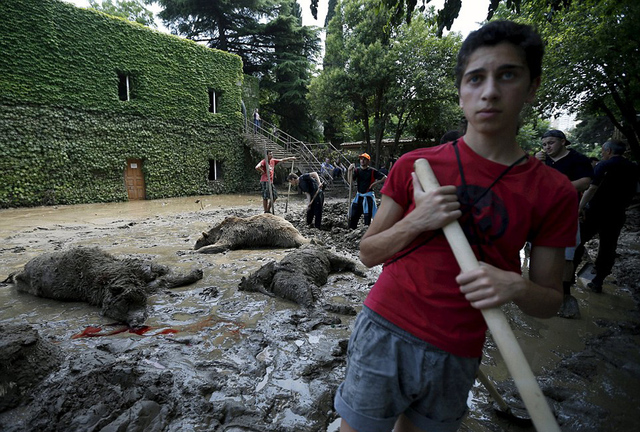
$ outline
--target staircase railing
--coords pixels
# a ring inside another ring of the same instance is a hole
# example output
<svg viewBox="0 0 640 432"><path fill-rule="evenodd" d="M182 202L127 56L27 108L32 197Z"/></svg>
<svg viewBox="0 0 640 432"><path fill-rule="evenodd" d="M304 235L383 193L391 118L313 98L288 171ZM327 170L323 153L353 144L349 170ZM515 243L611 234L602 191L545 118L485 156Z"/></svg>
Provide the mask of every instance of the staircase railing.
<svg viewBox="0 0 640 432"><path fill-rule="evenodd" d="M283 154L291 155L295 155L297 159L295 164L302 172L309 171L315 171L320 174L322 170L322 163L316 156L317 153L316 148L321 145L330 148L333 155L338 155L340 161L346 169L351 162L342 154L342 152L330 143L320 144L305 143L277 128L274 124L261 120L257 126L255 123L245 123L245 134L259 135L267 139L267 148L274 150L274 147L280 149ZM324 176L327 181L331 181L332 173L329 173L328 177ZM343 180L346 173L344 169L342 174ZM269 145L269 142L276 145ZM344 184L347 183L345 179Z"/></svg>

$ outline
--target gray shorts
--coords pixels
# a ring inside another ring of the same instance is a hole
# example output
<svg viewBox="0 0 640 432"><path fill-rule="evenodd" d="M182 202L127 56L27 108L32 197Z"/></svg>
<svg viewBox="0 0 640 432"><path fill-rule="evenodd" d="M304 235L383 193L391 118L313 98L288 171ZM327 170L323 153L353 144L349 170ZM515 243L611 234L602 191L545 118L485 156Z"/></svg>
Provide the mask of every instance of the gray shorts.
<svg viewBox="0 0 640 432"><path fill-rule="evenodd" d="M270 184L269 182L261 182L262 199L266 200L270 200L271 198L268 185ZM277 192L275 186L274 188L272 183L271 182L273 197L273 201L277 200L278 197Z"/></svg>
<svg viewBox="0 0 640 432"><path fill-rule="evenodd" d="M433 432L452 432L458 429L467 411L467 397L476 377L480 359L458 357L431 345L394 325L365 307L358 317L348 346L348 363L345 380L338 388L334 402L336 410L349 425L359 431L384 432L391 431L398 417L403 414L419 428Z"/></svg>

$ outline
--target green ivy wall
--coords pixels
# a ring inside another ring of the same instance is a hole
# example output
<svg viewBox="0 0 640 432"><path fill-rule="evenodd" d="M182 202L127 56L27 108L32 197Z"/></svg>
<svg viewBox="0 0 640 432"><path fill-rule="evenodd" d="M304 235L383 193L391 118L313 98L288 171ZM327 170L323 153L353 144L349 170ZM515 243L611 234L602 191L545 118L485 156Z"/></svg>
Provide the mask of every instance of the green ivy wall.
<svg viewBox="0 0 640 432"><path fill-rule="evenodd" d="M243 173L253 172L254 163L241 139L243 78L241 60L238 56L212 49L95 11L82 9L54 0L1 0L0 6L0 119L0 207L116 201L128 200L124 179L126 158L142 159L147 199L200 194L240 192L254 186L255 179ZM118 94L119 74L129 76L131 81L130 101L120 101ZM224 179L212 182L208 180L210 158L223 162ZM219 95L217 113L209 112L209 90Z"/></svg>

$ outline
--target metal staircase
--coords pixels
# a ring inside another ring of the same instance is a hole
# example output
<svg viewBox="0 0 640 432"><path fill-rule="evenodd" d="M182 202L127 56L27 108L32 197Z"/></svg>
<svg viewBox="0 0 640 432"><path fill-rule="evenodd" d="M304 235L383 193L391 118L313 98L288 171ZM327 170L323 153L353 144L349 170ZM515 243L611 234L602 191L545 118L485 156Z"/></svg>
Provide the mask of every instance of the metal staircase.
<svg viewBox="0 0 640 432"><path fill-rule="evenodd" d="M315 171L322 177L323 181L330 185L334 184L346 187L346 181L344 181L344 176L347 174L343 172L343 178L341 182L334 182L330 173L321 175L321 162L314 153L314 149L318 147L318 144L311 144L300 141L268 122L262 121L259 127L247 122L243 136L250 146L264 158L265 150L272 150L274 158L279 159L295 156L297 160L293 161L281 162L289 171L294 163L294 169L303 173ZM334 154L339 154L342 160L340 162L348 166L349 162L341 153L341 152L330 144Z"/></svg>

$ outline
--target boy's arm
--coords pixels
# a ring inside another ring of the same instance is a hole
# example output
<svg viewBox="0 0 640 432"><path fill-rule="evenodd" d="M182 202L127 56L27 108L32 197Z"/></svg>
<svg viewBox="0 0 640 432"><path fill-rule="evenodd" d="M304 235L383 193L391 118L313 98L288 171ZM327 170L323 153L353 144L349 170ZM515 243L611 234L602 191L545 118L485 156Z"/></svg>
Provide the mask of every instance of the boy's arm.
<svg viewBox="0 0 640 432"><path fill-rule="evenodd" d="M256 170L257 171L263 174L266 172L264 168L263 163L265 161L262 161L258 163L255 168Z"/></svg>
<svg viewBox="0 0 640 432"><path fill-rule="evenodd" d="M564 264L564 248L558 248L534 246L531 252L529 275L529 280L516 273L499 269L483 262L479 268L461 274L455 279L461 286L461 291L474 308L481 309L497 307L512 300L524 312L529 315L541 318L549 318L556 314L562 301L562 279Z"/></svg>
<svg viewBox="0 0 640 432"><path fill-rule="evenodd" d="M431 192L424 192L414 172L412 173L414 193L415 209L404 217L404 209L389 196L382 195L381 204L369 228L363 237L360 244L360 259L365 266L371 267L384 262L406 247L422 232L438 229L461 216L460 205L457 199L456 186L446 186L438 188Z"/></svg>

